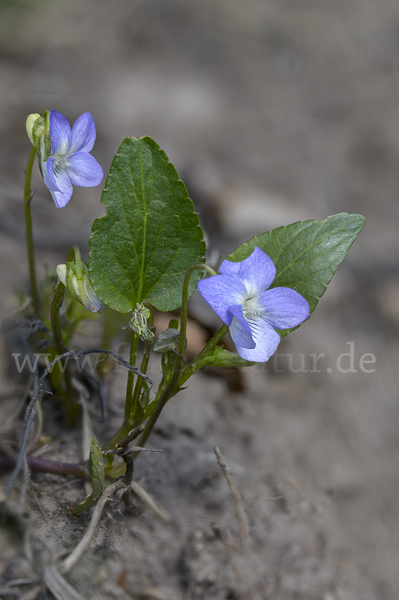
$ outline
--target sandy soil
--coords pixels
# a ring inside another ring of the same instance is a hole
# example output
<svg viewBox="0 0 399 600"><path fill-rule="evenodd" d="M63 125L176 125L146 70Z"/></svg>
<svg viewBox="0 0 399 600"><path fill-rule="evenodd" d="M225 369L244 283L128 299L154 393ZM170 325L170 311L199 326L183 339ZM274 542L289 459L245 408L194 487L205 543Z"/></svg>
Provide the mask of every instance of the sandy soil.
<svg viewBox="0 0 399 600"><path fill-rule="evenodd" d="M22 204L23 171L29 149L23 125L27 114L54 107L73 120L88 109L96 120L98 140L93 153L106 171L123 137L151 135L168 154L188 188L209 237L213 257L224 257L244 240L270 228L305 218L322 219L338 211L361 212L368 223L309 322L282 342L277 359L242 373L238 384L210 374L197 374L191 385L168 406L149 444L164 453L144 453L137 462L135 478L171 517L164 523L133 493L117 508L107 507L97 532L81 561L65 577L83 598L178 600L220 599L233 600L397 600L398 592L399 511L398 506L399 405L397 400L399 344L398 196L399 182L399 5L392 0L276 1L204 0L200 2L95 0L44 1L0 3L0 140L1 317L5 318L16 308L16 289L27 290ZM23 516L15 516L18 487L2 515L0 537L0 594L4 599L45 600L53 597L42 584L43 568L77 545L88 525L90 516L72 517L67 508L87 494L81 479L34 473ZM56 267L74 242L87 254L91 223L102 211L99 189L77 189L67 209L57 210L36 172L33 210L38 263ZM44 400L44 433L52 438L46 457L73 462L81 459L81 429L67 430L55 402ZM119 372L106 383L106 424L99 423L97 400L90 403L94 428L101 442L121 423L124 376ZM3 341L1 382L2 424L18 409L26 380L18 380L11 366L10 347ZM250 535L248 547L242 552L236 506L212 449L220 447L242 494ZM1 455L15 452L23 414L2 430ZM192 298L191 313L210 327L218 323L201 299ZM92 323L75 344L88 347L98 334ZM361 370L361 357L370 352L377 361ZM314 369L312 354L325 354ZM60 598L79 598L64 588ZM342 354L353 350L353 363Z"/></svg>

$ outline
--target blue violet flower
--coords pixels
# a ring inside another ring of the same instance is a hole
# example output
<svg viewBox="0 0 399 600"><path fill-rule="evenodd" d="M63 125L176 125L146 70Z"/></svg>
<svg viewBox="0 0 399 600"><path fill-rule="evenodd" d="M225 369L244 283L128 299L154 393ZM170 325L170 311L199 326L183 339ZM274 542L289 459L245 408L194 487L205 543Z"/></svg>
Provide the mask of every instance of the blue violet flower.
<svg viewBox="0 0 399 600"><path fill-rule="evenodd" d="M87 112L80 116L71 129L69 122L61 113L51 109L49 117L50 127L50 137L52 149L52 153L45 162L42 156L41 164L44 181L51 193L57 208L65 207L72 195L72 184L81 187L93 187L99 185L104 177L103 170L94 157L89 154L94 145L96 134L95 124L91 114Z"/></svg>
<svg viewBox="0 0 399 600"><path fill-rule="evenodd" d="M241 262L224 261L219 270L221 274L213 276L198 283L198 288L202 296L230 329L231 336L241 357L250 361L265 362L274 354L280 341L280 335L274 330L296 327L309 316L309 306L307 301L293 289L283 287L269 288L276 276L276 269L272 259L256 246L251 255Z"/></svg>

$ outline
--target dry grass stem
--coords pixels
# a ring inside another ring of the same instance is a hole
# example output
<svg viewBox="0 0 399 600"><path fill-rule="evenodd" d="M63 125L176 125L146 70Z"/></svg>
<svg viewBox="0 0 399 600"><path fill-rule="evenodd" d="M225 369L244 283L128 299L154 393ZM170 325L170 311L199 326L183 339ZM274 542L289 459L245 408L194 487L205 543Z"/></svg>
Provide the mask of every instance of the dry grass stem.
<svg viewBox="0 0 399 600"><path fill-rule="evenodd" d="M215 445L214 450L218 462L224 473L234 499L238 516L240 531L240 536L241 546L244 550L248 547L249 541L249 530L247 517L240 492L233 475L226 462L219 448Z"/></svg>
<svg viewBox="0 0 399 600"><path fill-rule="evenodd" d="M94 509L91 521L87 531L75 549L60 565L60 571L64 573L68 572L77 562L85 551L89 544L97 528L101 515L103 509L106 503L113 494L119 490L127 487L120 479L110 485L103 493Z"/></svg>
<svg viewBox="0 0 399 600"><path fill-rule="evenodd" d="M165 522L170 522L170 515L162 508L158 505L155 501L146 491L142 486L135 481L133 481L131 485L131 490L150 508L151 508L158 518Z"/></svg>

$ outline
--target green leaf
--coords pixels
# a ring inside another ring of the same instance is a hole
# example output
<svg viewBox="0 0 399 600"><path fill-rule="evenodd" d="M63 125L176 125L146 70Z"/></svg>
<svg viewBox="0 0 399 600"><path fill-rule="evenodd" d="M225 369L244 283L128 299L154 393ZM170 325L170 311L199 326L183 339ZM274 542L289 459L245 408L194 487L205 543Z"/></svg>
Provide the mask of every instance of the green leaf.
<svg viewBox="0 0 399 600"><path fill-rule="evenodd" d="M78 514L95 506L98 500L104 491L105 489L105 474L103 457L101 449L95 436L94 437L91 443L90 454L88 466L91 479L92 491L83 502L79 503L73 510L73 514Z"/></svg>
<svg viewBox="0 0 399 600"><path fill-rule="evenodd" d="M113 161L102 197L102 202L107 208L107 214L95 220L90 241L89 269L92 283L97 294L104 303L122 313L131 311L139 303L147 301L163 312L181 307L182 286L186 270L195 263L204 261L205 244L198 218L184 184L166 155L151 137L126 138L121 145ZM201 276L200 271L191 277L189 293L193 293Z"/></svg>
<svg viewBox="0 0 399 600"><path fill-rule="evenodd" d="M273 260L277 271L276 276L270 288L279 287L289 287L295 290L308 301L312 314L331 279L358 235L365 225L365 219L362 215L342 213L329 217L321 222L310 220L294 223L287 226L278 228L255 237L240 246L228 257L228 261L237 262L242 261L252 253L255 247L259 247ZM283 337L293 329L289 329L279 332Z"/></svg>
<svg viewBox="0 0 399 600"><path fill-rule="evenodd" d="M206 365L212 366L227 367L237 367L235 368L247 367L255 365L257 363L250 361L248 361L242 358L236 353L231 352L217 345L213 350L196 364L196 371Z"/></svg>

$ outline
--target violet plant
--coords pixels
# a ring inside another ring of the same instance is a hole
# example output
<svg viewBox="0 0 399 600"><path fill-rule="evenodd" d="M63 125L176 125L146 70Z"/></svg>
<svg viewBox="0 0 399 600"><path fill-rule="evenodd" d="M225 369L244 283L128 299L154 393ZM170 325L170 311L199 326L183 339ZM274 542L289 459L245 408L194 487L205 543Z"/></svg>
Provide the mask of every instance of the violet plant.
<svg viewBox="0 0 399 600"><path fill-rule="evenodd" d="M57 267L58 278L48 314L44 314L36 279L30 208L31 204L30 181L34 159L37 154L42 177L58 208L65 208L72 195L72 186L99 186L103 177L102 169L91 154L96 135L94 122L89 112L82 115L71 128L66 118L55 110L28 117L27 130L32 144L25 181L25 213L33 315L48 324L47 341L53 349L53 361L42 377L50 373L52 384L70 408L69 416L76 414L70 375L71 365L54 375L56 368L64 358L81 359L82 351L68 351L72 335L80 320L104 308L131 315L129 363L116 359L128 369L124 417L119 429L100 447L93 441L89 467L94 492L74 510L80 512L95 504L104 488L104 473L114 478L132 470L132 463L145 445L164 406L184 387L190 377L206 365L226 367L249 367L258 362L265 362L273 355L281 339L303 323L312 314L331 279L364 225L364 216L344 213L328 217L323 221L307 220L280 227L257 236L242 244L223 261L217 273L205 263L206 250L203 232L186 188L166 155L151 137L136 138L128 137L122 143L112 163L101 198L108 212L93 223L88 266L83 264L78 247L72 248L65 264ZM196 288L224 323L193 360L186 360L186 338L189 298ZM168 329L154 337L154 309L164 312L180 310L180 323L173 317ZM162 379L155 392L146 373L153 353L161 354ZM59 316L68 289L75 309L67 311L69 321L62 323ZM230 352L223 347L223 338L228 332L235 344L237 352ZM32 401L37 402L42 388L38 385ZM132 449L131 443L137 436L138 446ZM138 352L140 339L144 344L143 352ZM115 455L121 456L124 462L114 461ZM103 349L107 354L115 356L109 349ZM104 453L109 455L104 466Z"/></svg>

